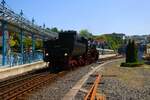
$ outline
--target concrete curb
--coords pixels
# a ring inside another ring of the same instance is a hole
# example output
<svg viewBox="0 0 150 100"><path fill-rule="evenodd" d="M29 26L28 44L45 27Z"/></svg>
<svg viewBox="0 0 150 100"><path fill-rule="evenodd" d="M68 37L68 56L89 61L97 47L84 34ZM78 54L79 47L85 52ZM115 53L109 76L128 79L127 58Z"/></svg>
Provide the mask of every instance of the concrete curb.
<svg viewBox="0 0 150 100"><path fill-rule="evenodd" d="M8 68L1 68L0 71L0 79L2 79L7 78L7 77L16 75L24 73L30 71L42 68L46 67L46 63L42 61L37 61L39 62L36 62L28 64L20 65Z"/></svg>

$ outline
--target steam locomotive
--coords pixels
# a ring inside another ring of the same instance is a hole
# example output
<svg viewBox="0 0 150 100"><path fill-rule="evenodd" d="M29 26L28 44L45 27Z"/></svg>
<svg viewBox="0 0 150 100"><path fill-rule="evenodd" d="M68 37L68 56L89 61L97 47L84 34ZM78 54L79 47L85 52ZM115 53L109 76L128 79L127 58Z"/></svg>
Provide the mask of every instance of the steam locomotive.
<svg viewBox="0 0 150 100"><path fill-rule="evenodd" d="M58 39L56 39L44 41L44 61L49 63L50 68L56 69L67 69L69 67L83 66L83 65L92 63L93 62L97 60L99 55L97 50L96 49L95 45L91 44L93 43L88 42L88 40L83 37L79 36L76 31L63 31L65 32L60 32L58 36Z"/></svg>

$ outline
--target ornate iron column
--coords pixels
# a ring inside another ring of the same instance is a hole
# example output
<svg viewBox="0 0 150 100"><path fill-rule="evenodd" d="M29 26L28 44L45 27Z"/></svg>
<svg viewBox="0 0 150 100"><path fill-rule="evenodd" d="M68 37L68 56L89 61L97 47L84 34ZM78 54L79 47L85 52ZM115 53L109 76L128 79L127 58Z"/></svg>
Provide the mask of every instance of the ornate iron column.
<svg viewBox="0 0 150 100"><path fill-rule="evenodd" d="M22 21L23 12L22 9L20 13L21 17L21 26L20 39L20 43L21 55L21 64L25 63L24 62L24 55L23 42L23 34Z"/></svg>

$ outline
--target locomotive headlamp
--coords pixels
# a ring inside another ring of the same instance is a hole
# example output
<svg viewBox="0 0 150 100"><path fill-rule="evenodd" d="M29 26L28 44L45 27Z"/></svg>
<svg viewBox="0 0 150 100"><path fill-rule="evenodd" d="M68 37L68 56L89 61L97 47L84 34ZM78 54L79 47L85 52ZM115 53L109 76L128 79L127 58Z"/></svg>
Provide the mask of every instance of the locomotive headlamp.
<svg viewBox="0 0 150 100"><path fill-rule="evenodd" d="M50 54L46 53L46 57L47 56Z"/></svg>
<svg viewBox="0 0 150 100"><path fill-rule="evenodd" d="M64 56L67 56L69 54L65 53L64 52Z"/></svg>

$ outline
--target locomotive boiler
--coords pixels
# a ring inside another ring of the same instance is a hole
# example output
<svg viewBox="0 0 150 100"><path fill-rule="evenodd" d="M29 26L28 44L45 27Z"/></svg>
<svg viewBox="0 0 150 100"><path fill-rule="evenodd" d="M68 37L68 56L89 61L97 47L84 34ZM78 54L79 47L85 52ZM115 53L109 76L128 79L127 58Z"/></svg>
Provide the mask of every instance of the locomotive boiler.
<svg viewBox="0 0 150 100"><path fill-rule="evenodd" d="M98 53L96 49L96 48L88 46L88 40L83 37L79 36L76 31L66 31L64 32L60 32L59 35L58 39L49 40L44 42L44 60L45 62L49 62L49 66L52 67L54 67L56 69L66 68L71 67L84 65L86 64L94 61L98 59ZM92 60L93 58L93 61Z"/></svg>

